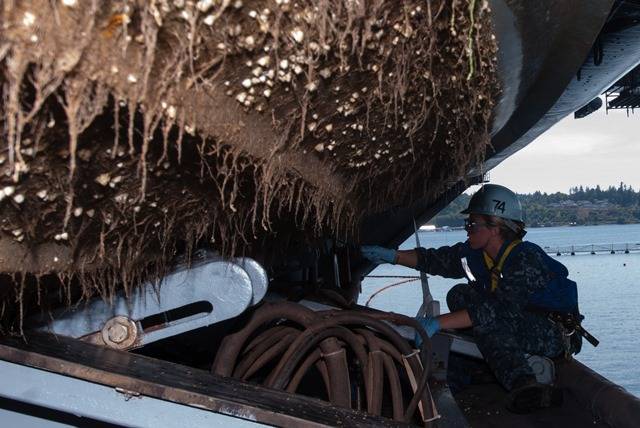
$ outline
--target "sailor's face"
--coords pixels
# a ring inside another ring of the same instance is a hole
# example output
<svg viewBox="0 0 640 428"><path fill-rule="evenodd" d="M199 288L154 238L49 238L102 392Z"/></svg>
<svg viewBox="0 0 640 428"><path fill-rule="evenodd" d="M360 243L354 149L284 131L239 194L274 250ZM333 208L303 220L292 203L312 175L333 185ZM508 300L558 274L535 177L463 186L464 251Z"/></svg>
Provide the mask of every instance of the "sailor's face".
<svg viewBox="0 0 640 428"><path fill-rule="evenodd" d="M471 214L465 222L465 229L467 232L468 242L472 249L483 249L487 246L492 235L491 231L491 227L481 215Z"/></svg>

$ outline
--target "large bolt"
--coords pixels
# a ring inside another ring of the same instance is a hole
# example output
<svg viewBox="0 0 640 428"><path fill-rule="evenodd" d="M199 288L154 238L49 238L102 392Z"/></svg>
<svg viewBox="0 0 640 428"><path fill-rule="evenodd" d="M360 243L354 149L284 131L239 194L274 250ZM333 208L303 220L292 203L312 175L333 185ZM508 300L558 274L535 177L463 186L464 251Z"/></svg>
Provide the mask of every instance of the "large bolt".
<svg viewBox="0 0 640 428"><path fill-rule="evenodd" d="M136 342L138 334L138 330L135 322L125 316L117 316L107 321L103 327L102 332L102 338L106 346L118 349L129 349Z"/></svg>
<svg viewBox="0 0 640 428"><path fill-rule="evenodd" d="M123 324L117 321L115 324L109 327L108 332L109 338L112 342L117 343L121 343L128 338L129 334L128 326Z"/></svg>

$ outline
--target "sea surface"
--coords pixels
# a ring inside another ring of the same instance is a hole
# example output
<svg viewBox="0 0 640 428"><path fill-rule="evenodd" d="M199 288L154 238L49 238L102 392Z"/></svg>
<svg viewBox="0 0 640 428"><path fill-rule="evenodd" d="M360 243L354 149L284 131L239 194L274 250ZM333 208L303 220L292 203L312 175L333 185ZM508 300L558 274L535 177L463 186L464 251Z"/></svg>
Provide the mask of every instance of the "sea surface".
<svg viewBox="0 0 640 428"><path fill-rule="evenodd" d="M577 282L580 308L584 316L583 327L601 341L595 349L585 340L581 351L576 358L608 379L622 386L633 394L640 397L640 338L640 252L610 254L606 251L602 253L553 256L567 266L570 278ZM640 224L628 225L614 225L537 228L530 229L525 239L550 248L586 245L605 246L613 244L640 244ZM388 311L414 316L423 300L419 280L397 285L375 295L371 301L370 306ZM438 247L466 240L466 233L460 230L441 232L419 232L422 247ZM462 281L429 276L430 290L435 299L440 301L442 314L449 311L446 305L446 292L455 284ZM404 278L365 278L359 304L365 304L372 294L387 285L408 280ZM381 265L369 275L414 276L418 274L414 269L391 265ZM401 245L401 249L415 248L416 244L415 235Z"/></svg>

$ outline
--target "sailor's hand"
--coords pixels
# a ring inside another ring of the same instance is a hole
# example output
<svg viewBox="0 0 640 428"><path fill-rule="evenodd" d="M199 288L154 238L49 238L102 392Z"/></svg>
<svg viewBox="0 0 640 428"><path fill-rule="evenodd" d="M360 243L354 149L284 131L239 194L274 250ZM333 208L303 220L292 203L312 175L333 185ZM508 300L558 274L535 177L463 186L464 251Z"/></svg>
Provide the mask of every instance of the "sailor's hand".
<svg viewBox="0 0 640 428"><path fill-rule="evenodd" d="M440 323L437 317L416 317L416 319L421 325L423 327L429 338L433 337L441 328ZM422 343L422 339L419 333L416 331L414 339L416 344L416 346L420 347Z"/></svg>
<svg viewBox="0 0 640 428"><path fill-rule="evenodd" d="M361 252L364 257L374 263L379 264L386 263L395 264L397 256L397 251L394 249L387 248L379 246L361 246Z"/></svg>

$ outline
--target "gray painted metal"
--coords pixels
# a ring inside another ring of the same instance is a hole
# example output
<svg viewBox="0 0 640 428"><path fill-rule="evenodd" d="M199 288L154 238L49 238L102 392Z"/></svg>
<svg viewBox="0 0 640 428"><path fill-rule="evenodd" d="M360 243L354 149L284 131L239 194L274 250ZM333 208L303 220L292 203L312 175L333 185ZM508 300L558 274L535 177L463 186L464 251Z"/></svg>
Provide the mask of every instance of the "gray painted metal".
<svg viewBox="0 0 640 428"><path fill-rule="evenodd" d="M0 371L4 380L0 383L0 396L6 398L65 413L118 425L155 428L159 427L168 428L225 426L229 428L236 427L254 427L263 425L249 420L252 414L237 414L238 418L184 405L145 396L131 394L125 391L58 374L0 360ZM66 426L56 423L49 425L40 424L37 418L25 416L19 420L39 426ZM10 416L19 417L15 414Z"/></svg>
<svg viewBox="0 0 640 428"><path fill-rule="evenodd" d="M0 422L5 426L15 428L58 428L73 427L73 425L53 421L28 414L13 411L8 409L3 409L0 405Z"/></svg>
<svg viewBox="0 0 640 428"><path fill-rule="evenodd" d="M619 54L606 44L615 34L607 35L604 42L605 59L599 67L589 68L589 53L612 8L614 0L547 0L533 1L489 0L498 47L498 73L501 83L501 91L494 113L491 132L492 144L482 168L475 168L468 172L465 181L452 182L449 189L437 197L416 200L412 205L366 216L359 235L363 244L398 246L413 234L412 218L421 224L425 223L470 185L482 181L484 174L512 154L524 147L540 134L558 121L561 117L581 107L597 95L597 90L613 83L618 75L629 69L627 63L637 59L631 47L635 42L633 32L625 32L629 46L625 52L633 52L619 62L611 62ZM376 266L363 262L355 271L356 275L365 276ZM576 75L582 65L582 79L578 83Z"/></svg>
<svg viewBox="0 0 640 428"><path fill-rule="evenodd" d="M501 81L501 93L495 113L492 134L492 150L488 153L482 172L488 171L512 154L524 147L562 118L586 104L616 80L616 75L629 68L607 59L593 75L590 82L577 82L576 72L590 63L589 53L612 9L614 0L567 0L563 1L545 0L533 2L502 0L490 0L498 47L499 76ZM624 54L632 62L633 53ZM472 171L470 175L474 176L477 171Z"/></svg>
<svg viewBox="0 0 640 428"><path fill-rule="evenodd" d="M427 274L424 272L420 271L420 277L423 296L423 301L415 317L422 317L427 316L432 317L440 315L440 302L433 299L433 297L430 291ZM421 247L418 230L418 227L415 219L413 219L413 223L416 242L416 247Z"/></svg>
<svg viewBox="0 0 640 428"><path fill-rule="evenodd" d="M123 294L118 295L113 304L96 299L81 307L61 310L53 315L53 319L38 329L69 337L79 338L100 332L108 321L117 316L123 316L135 321L140 335L133 347L143 345L238 316L252 304L258 303L265 295L268 281L266 271L255 261L248 258L226 261L211 253L202 253L194 257L194 263L189 267L183 266L165 277L159 285L151 282L146 283L132 295L127 297ZM150 316L159 314L199 302L209 302L213 309L209 312L204 312L167 322L148 331L143 331L140 321Z"/></svg>
<svg viewBox="0 0 640 428"><path fill-rule="evenodd" d="M567 390L572 394L584 409L589 409L594 421L600 421L610 427L619 428L638 428L640 418L640 398L633 395L620 386L613 383L576 360L558 366L558 386Z"/></svg>
<svg viewBox="0 0 640 428"><path fill-rule="evenodd" d="M442 387L435 390L434 393L434 401L442 416L442 422L439 421L437 427L440 428L471 428L471 427L457 402L453 396L448 386L444 385Z"/></svg>
<svg viewBox="0 0 640 428"><path fill-rule="evenodd" d="M448 331L446 332L439 332L438 334L449 337L451 341L451 352L455 352L464 355L476 358L483 359L483 357L476 345L475 341L471 338L460 335L453 332Z"/></svg>
<svg viewBox="0 0 640 428"><path fill-rule="evenodd" d="M253 297L252 297L250 305L253 306L261 302L267 293L268 285L268 278L265 269L256 261L250 258L238 258L233 261L242 267L246 271L249 276L251 281Z"/></svg>
<svg viewBox="0 0 640 428"><path fill-rule="evenodd" d="M266 388L234 379L216 376L209 372L132 353L98 346L71 338L33 332L24 338L14 337L0 337L0 360L112 388L116 388L133 399L139 397L150 397L229 416L247 419L274 426L318 427L323 426L364 427L405 427L410 425L346 408L338 407L321 400ZM0 398L0 407L7 404ZM92 390L85 390L90 395Z"/></svg>

